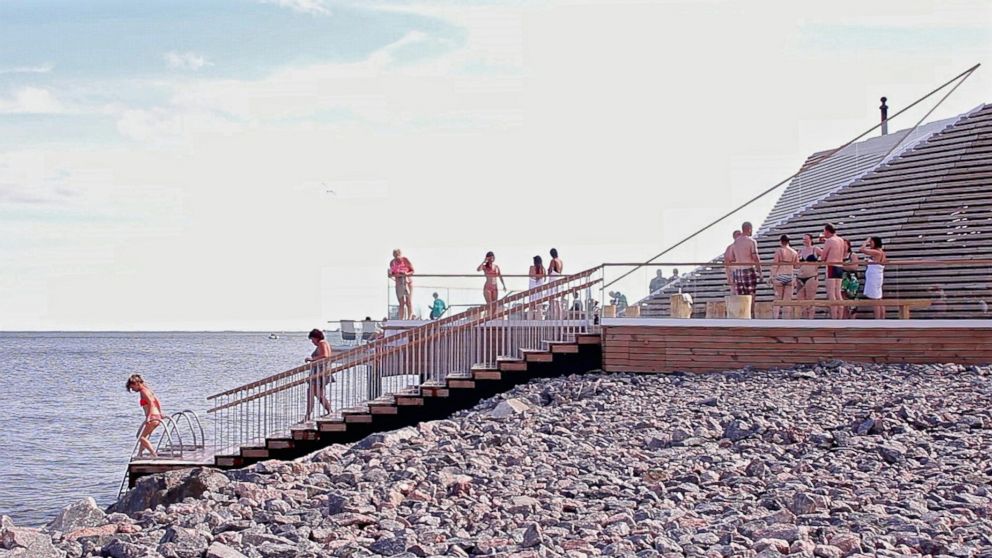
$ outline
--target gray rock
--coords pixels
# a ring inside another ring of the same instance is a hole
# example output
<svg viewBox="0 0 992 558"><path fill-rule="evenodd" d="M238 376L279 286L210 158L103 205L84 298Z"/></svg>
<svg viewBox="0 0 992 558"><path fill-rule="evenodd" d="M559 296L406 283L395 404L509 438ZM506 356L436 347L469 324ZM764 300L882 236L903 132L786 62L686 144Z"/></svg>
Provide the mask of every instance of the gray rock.
<svg viewBox="0 0 992 558"><path fill-rule="evenodd" d="M110 507L109 511L133 515L141 511L160 505L168 505L180 502L186 498L198 498L209 492L219 491L230 483L229 478L215 470L206 468L195 468L174 471L140 478L133 489L129 490L121 499Z"/></svg>
<svg viewBox="0 0 992 558"><path fill-rule="evenodd" d="M410 427L405 427L392 431L372 434L361 440L353 445L351 449L366 450L370 449L374 446L379 445L391 446L403 441L418 437L420 434L416 428Z"/></svg>
<svg viewBox="0 0 992 558"><path fill-rule="evenodd" d="M544 544L544 538L542 530L539 524L534 522L531 522L527 524L523 537L523 540L521 544L524 548L529 548Z"/></svg>
<svg viewBox="0 0 992 558"><path fill-rule="evenodd" d="M738 419L735 419L726 426L723 433L723 437L734 442L740 441L749 437L754 433L750 425L743 421Z"/></svg>
<svg viewBox="0 0 992 558"><path fill-rule="evenodd" d="M98 507L93 497L87 497L79 501L63 508L47 526L49 530L67 533L83 528L100 526L106 522L106 513Z"/></svg>
<svg viewBox="0 0 992 558"><path fill-rule="evenodd" d="M248 558L244 554L227 545L214 541L207 549L204 558Z"/></svg>
<svg viewBox="0 0 992 558"><path fill-rule="evenodd" d="M120 539L114 539L103 547L101 551L103 555L112 558L142 558L147 557L150 553L152 549L139 545L124 541Z"/></svg>
<svg viewBox="0 0 992 558"><path fill-rule="evenodd" d="M406 537L389 535L379 539L368 548L372 551L383 556L395 556L403 553L407 550L408 541Z"/></svg>
<svg viewBox="0 0 992 558"><path fill-rule="evenodd" d="M523 399L514 398L502 401L490 412L489 416L492 418L499 419L518 414L525 413L531 410L532 406Z"/></svg>
<svg viewBox="0 0 992 558"><path fill-rule="evenodd" d="M0 547L11 552L11 556L19 556L35 558L61 558L64 554L55 548L50 537L46 534L36 529L10 527L0 531Z"/></svg>

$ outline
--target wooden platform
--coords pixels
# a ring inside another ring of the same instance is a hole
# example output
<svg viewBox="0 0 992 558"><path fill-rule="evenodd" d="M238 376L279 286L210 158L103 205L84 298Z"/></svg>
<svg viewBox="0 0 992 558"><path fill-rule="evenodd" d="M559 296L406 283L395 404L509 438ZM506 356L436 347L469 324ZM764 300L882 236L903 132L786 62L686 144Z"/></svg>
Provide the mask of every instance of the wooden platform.
<svg viewBox="0 0 992 558"><path fill-rule="evenodd" d="M992 363L992 320L736 320L608 319L603 321L603 348L604 370L614 372L663 372L684 371L699 372L734 369L749 366L760 369L776 368L836 359L852 362L879 363L940 363L983 364Z"/></svg>

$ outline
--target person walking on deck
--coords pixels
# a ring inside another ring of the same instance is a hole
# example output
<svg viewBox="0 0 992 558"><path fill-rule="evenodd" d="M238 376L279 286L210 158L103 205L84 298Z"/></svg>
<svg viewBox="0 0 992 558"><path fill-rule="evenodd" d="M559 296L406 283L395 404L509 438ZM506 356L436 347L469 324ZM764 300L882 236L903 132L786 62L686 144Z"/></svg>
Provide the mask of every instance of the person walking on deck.
<svg viewBox="0 0 992 558"><path fill-rule="evenodd" d="M137 455L140 458L146 450L153 458L158 456L150 441L150 436L162 422L163 414L160 401L152 390L145 382L140 374L131 374L126 383L126 391L131 392L136 392L140 394L139 404L145 414L145 419L139 435L139 449Z"/></svg>
<svg viewBox="0 0 992 558"><path fill-rule="evenodd" d="M762 270L756 242L752 237L753 227L750 222L743 222L740 235L735 240L730 251L731 263L736 264L733 268L733 278L736 295L752 295L752 310L758 282L761 280Z"/></svg>
<svg viewBox="0 0 992 558"><path fill-rule="evenodd" d="M816 299L819 282L819 268L817 264L821 257L822 251L820 247L814 246L812 234L805 234L803 238L803 244L798 253L800 264L796 277L797 299L811 301ZM801 316L810 319L814 318L816 310L812 306L808 308L801 308Z"/></svg>
<svg viewBox="0 0 992 558"><path fill-rule="evenodd" d="M769 280L773 289L775 301L791 301L794 290L796 264L799 262L799 253L790 246L790 238L784 234L780 236L780 245L775 251ZM777 319L781 316L782 307L778 305L773 305L773 318ZM794 315L794 309L789 308L789 317Z"/></svg>
<svg viewBox="0 0 992 558"><path fill-rule="evenodd" d="M395 283L395 290L398 302L399 310L399 320L411 319L413 314L412 309L412 277L414 269L410 260L402 255L401 250L397 248L392 251L393 258L389 265L389 277L394 279Z"/></svg>
<svg viewBox="0 0 992 558"><path fill-rule="evenodd" d="M497 280L501 283L504 291L506 290L505 282L503 279L499 266L495 264L495 257L493 251L486 252L484 261L477 267L477 271L483 272L486 278L483 290L484 299L487 305L492 305L499 299Z"/></svg>
<svg viewBox="0 0 992 558"><path fill-rule="evenodd" d="M842 283L844 276L844 260L847 249L845 240L836 233L836 227L829 223L824 226L822 237L824 241L824 246L822 250L822 260L827 263L826 272L826 288L828 301L843 301L842 290ZM840 306L830 306L830 312L832 319L841 319L844 314L844 308Z"/></svg>
<svg viewBox="0 0 992 558"><path fill-rule="evenodd" d="M734 245L734 243L741 234L740 230L734 230L732 234L733 241L725 250L724 257L725 271L726 279L729 291L733 294L735 293L735 288L733 278L733 269L729 264L732 260L732 252ZM662 273L659 269L659 275Z"/></svg>
<svg viewBox="0 0 992 558"><path fill-rule="evenodd" d="M311 421L314 397L318 400L324 408L327 414L332 413L332 407L326 396L326 386L333 380L323 374L331 356L331 345L326 341L324 333L319 329L313 329L307 337L316 348L311 355L304 360L308 363L313 363L308 388L305 421Z"/></svg>
<svg viewBox="0 0 992 558"><path fill-rule="evenodd" d="M883 240L877 236L870 236L862 245L861 252L869 258L865 273L864 294L868 299L879 300L883 298L882 288L884 281L884 271L887 260L883 247ZM884 319L886 315L886 310L884 306L875 306L873 310L875 319Z"/></svg>

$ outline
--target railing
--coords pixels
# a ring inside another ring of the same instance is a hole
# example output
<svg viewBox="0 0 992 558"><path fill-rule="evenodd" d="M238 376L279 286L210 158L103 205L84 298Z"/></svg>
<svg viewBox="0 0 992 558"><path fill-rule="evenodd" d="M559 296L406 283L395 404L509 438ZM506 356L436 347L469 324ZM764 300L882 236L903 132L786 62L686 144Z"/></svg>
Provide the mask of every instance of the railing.
<svg viewBox="0 0 992 558"><path fill-rule="evenodd" d="M912 317L925 319L992 318L992 259L952 257L923 259L893 258L886 262L882 290L884 300L928 300L929 305L912 312ZM604 292L600 295L606 305L611 301L610 292L623 294L631 306L638 306L641 316L668 317L670 295L680 292L691 296L694 302L693 317L701 318L707 316L707 304L722 301L725 295L732 294L726 275L727 267L746 267L750 264L725 264L719 261L703 262L680 262L634 263L604 263ZM802 278L776 293L769 282L772 263L766 258L762 260L763 276L758 283L756 317L797 317L810 318L831 316L828 308L806 309L804 313L774 303L780 299L826 301L824 262L802 262L796 266L797 277ZM861 262L844 264L845 272L855 278L851 293L844 293L842 300L866 301L865 291L868 262L860 255ZM873 314L872 307L866 306L844 317L867 317ZM676 281L668 281L670 268L679 268L682 272ZM662 279L654 283L662 289L651 289L658 269L663 270ZM888 307L891 316L895 315L896 305Z"/></svg>
<svg viewBox="0 0 992 558"><path fill-rule="evenodd" d="M485 305L483 287L487 278L480 272L473 274L415 274L408 277L412 280L412 287L409 293L414 319L429 319L433 302L433 294L436 293L449 309L444 315L452 314ZM523 274L502 274L503 282L498 284L500 296L510 296L530 289L530 276ZM396 293L396 278L386 278L387 319L392 320L399 318L399 303Z"/></svg>
<svg viewBox="0 0 992 558"><path fill-rule="evenodd" d="M161 427L155 430L152 435L158 434L158 440L154 444L157 458L148 457L147 459L175 459L182 460L193 454L202 453L206 442L203 428L198 416L194 411L186 409L158 419ZM136 431L136 441L131 453L131 461L136 459L140 446L140 435L148 423L145 419ZM129 480L129 474L126 470L119 491L119 496L126 492ZM182 424L186 425L188 435L184 442Z"/></svg>
<svg viewBox="0 0 992 558"><path fill-rule="evenodd" d="M405 330L387 330L387 335L363 345L335 354L328 360L303 365L208 397L215 405L208 411L214 418L214 439L216 452L221 454L262 444L266 437L291 434L291 429L313 419L340 419L343 412L361 408L376 399L414 389L425 384L444 382L449 376L470 375L475 366L495 366L500 358L519 357L522 349L542 349L550 342L571 340L575 335L597 330L598 319L594 312L571 307L574 298L592 302L598 292L593 288L602 281L600 266L577 274L558 278L538 287L504 297L493 304L485 305Z"/></svg>

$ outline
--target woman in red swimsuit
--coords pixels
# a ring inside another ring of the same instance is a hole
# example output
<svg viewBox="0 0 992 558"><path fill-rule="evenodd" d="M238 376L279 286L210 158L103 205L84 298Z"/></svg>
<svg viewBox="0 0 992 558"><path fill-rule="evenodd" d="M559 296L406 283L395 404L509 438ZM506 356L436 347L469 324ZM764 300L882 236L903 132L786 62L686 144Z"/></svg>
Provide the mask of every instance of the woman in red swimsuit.
<svg viewBox="0 0 992 558"><path fill-rule="evenodd" d="M127 379L126 388L129 392L133 391L140 393L140 405L145 413L145 420L139 436L139 450L137 456L141 457L144 451L149 452L153 458L158 456L150 441L150 434L161 424L163 416L160 401L151 389L144 381L141 375L133 374Z"/></svg>
<svg viewBox="0 0 992 558"><path fill-rule="evenodd" d="M498 293L497 278L502 285L504 292L506 288L499 266L494 263L495 257L493 251L486 252L485 260L477 267L477 271L484 272L486 279L483 291L485 302L490 305L496 302L498 298Z"/></svg>

